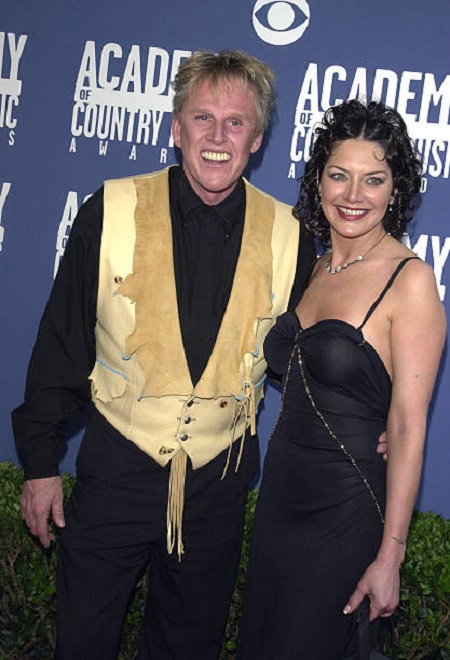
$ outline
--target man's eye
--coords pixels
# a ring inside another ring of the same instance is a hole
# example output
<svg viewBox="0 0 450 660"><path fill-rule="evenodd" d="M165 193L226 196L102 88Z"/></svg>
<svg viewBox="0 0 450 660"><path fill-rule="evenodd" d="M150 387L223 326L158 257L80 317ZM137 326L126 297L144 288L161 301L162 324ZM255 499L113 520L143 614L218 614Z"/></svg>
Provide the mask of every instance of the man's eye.
<svg viewBox="0 0 450 660"><path fill-rule="evenodd" d="M234 127L237 127L242 125L242 121L234 119L235 120L230 120L230 125Z"/></svg>

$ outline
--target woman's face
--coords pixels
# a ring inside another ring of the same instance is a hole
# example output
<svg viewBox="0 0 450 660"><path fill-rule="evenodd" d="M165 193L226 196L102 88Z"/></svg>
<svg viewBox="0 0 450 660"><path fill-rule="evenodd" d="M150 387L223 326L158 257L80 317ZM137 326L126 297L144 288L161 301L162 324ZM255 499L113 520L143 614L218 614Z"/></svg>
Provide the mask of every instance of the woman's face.
<svg viewBox="0 0 450 660"><path fill-rule="evenodd" d="M323 211L330 225L330 231L349 238L364 235L381 226L388 206L394 198L392 173L386 161L383 147L379 143L360 138L336 142L325 166L319 184Z"/></svg>

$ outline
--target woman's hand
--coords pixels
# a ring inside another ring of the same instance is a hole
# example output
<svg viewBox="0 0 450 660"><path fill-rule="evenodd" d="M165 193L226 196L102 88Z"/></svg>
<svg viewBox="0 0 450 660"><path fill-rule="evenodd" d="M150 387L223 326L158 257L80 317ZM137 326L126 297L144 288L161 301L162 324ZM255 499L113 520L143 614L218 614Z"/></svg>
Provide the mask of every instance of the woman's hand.
<svg viewBox="0 0 450 660"><path fill-rule="evenodd" d="M344 614L353 613L367 595L370 600L370 622L379 617L389 617L394 611L398 604L399 600L400 579L399 578L399 565L390 563L383 562L377 558L366 570L344 609Z"/></svg>

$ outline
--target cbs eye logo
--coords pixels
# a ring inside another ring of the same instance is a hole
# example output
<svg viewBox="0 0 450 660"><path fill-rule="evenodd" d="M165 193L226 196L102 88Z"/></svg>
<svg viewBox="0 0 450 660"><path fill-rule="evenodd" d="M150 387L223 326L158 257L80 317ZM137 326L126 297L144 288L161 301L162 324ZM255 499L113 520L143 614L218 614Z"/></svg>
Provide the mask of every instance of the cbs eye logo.
<svg viewBox="0 0 450 660"><path fill-rule="evenodd" d="M254 28L258 36L264 41L272 45L278 45L282 46L290 44L300 39L310 23L310 9L307 0L291 0L287 1L265 0L257 0L253 10L252 19Z"/></svg>

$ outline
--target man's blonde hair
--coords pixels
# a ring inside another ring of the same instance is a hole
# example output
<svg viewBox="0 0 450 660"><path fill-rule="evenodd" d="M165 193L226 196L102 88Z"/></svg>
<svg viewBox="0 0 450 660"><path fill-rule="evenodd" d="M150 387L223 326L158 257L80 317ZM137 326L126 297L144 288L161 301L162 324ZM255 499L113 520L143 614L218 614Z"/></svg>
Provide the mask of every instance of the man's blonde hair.
<svg viewBox="0 0 450 660"><path fill-rule="evenodd" d="M225 50L218 53L210 51L197 51L181 64L172 86L175 93L173 101L173 113L175 117L179 115L186 100L191 91L205 82L209 83L213 91L217 91L224 81L231 84L236 80L241 81L245 88L251 88L255 94L256 104L256 134L262 134L268 127L275 104L276 98L274 86L275 75L273 69L256 58L238 50Z"/></svg>

